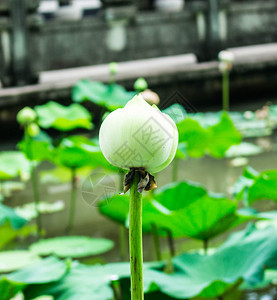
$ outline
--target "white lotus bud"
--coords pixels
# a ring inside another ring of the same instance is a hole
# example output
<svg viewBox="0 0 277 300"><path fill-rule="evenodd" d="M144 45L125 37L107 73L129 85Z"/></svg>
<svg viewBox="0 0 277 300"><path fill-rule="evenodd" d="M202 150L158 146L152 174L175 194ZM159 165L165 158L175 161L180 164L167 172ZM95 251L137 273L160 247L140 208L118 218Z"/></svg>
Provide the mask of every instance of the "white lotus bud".
<svg viewBox="0 0 277 300"><path fill-rule="evenodd" d="M136 168L145 168L145 170L152 174L160 171L170 164L175 155L178 144L178 133L176 125L169 116L159 111L155 106L150 106L140 94L128 102L124 108L116 110L108 115L101 125L99 136L100 147L107 160L112 164L123 169Z"/></svg>
<svg viewBox="0 0 277 300"><path fill-rule="evenodd" d="M234 60L234 54L232 52L225 50L221 51L220 51L218 55L218 59L221 61L228 63L232 63Z"/></svg>

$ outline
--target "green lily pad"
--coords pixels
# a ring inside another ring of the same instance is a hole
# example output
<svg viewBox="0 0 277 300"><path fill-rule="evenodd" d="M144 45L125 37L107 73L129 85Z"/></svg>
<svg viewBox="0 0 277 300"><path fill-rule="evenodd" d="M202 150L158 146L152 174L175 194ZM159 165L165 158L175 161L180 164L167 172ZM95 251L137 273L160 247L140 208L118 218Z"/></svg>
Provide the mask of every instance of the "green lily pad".
<svg viewBox="0 0 277 300"><path fill-rule="evenodd" d="M270 269L276 269L277 245L276 229L271 227L264 230L258 230L254 225L233 235L211 255L201 255L197 253L187 253L173 259L174 273L168 274L163 272L164 263L144 263L144 285L145 299L171 299L170 297L177 299L190 299L194 297L207 298L216 298L230 294L243 282L254 286L263 281L266 266ZM46 262L44 260L35 267L31 267L11 274L7 279L28 284L23 293L28 300L43 295L51 295L57 300L71 300L80 299L109 300L113 298L113 292L111 286L111 278L116 277L122 280L130 279L129 263L116 263L104 265L88 266L73 262L67 272L51 283L47 283L45 276L57 275L55 272L46 272ZM128 284L124 291L124 299L130 299ZM159 298L152 297L154 292L162 292ZM42 269L39 264L44 265Z"/></svg>
<svg viewBox="0 0 277 300"><path fill-rule="evenodd" d="M187 159L188 155L187 154L186 143L178 143L178 147L175 155L175 159L180 159L184 160Z"/></svg>
<svg viewBox="0 0 277 300"><path fill-rule="evenodd" d="M65 206L64 202L60 200L57 201L52 203L46 202L41 201L38 206L38 211L39 209L40 214L47 214L59 212L63 210L64 210ZM15 208L15 212L20 216L28 220L29 221L37 217L38 212L37 214L36 203L32 202Z"/></svg>
<svg viewBox="0 0 277 300"><path fill-rule="evenodd" d="M170 116L173 121L177 124L181 122L186 118L188 117L188 114L183 106L177 103L176 103L172 105L161 111L164 113L165 113Z"/></svg>
<svg viewBox="0 0 277 300"><path fill-rule="evenodd" d="M111 169L117 169L110 165L105 158L102 153L99 146L90 140L84 137L80 136L71 136L63 139L59 145L55 150L54 155L54 162L62 166L69 168L81 168L86 166L90 166L95 168L100 167L106 168L110 170Z"/></svg>
<svg viewBox="0 0 277 300"><path fill-rule="evenodd" d="M8 221L14 229L18 229L24 226L27 222L27 220L18 215L13 208L11 208L0 203L0 225L1 225Z"/></svg>
<svg viewBox="0 0 277 300"><path fill-rule="evenodd" d="M123 86L115 84L106 85L100 82L95 81L83 80L79 80L73 88L72 95L73 101L77 102L90 101L99 106L103 107L110 111L116 110L115 109L124 107L128 101L134 97L136 93L134 92L129 92L125 90Z"/></svg>
<svg viewBox="0 0 277 300"><path fill-rule="evenodd" d="M32 138L28 139L24 138L23 140L18 143L18 147L25 155L29 160L36 161L50 160L50 162L53 158L53 153L54 147L52 143L52 139L44 132L40 131L38 135Z"/></svg>
<svg viewBox="0 0 277 300"><path fill-rule="evenodd" d="M14 271L24 267L30 265L39 261L40 259L37 255L29 251L21 250L15 250L13 251L4 251L0 252L0 273L5 273Z"/></svg>
<svg viewBox="0 0 277 300"><path fill-rule="evenodd" d="M143 232L151 232L153 223L156 226L160 235L166 235L169 229L174 237L189 237L201 240L208 240L252 218L252 217L236 214L237 203L228 199L221 195L208 193L202 186L186 182L179 182L167 185L153 194L151 199L147 198L143 198ZM129 197L126 195L115 195L106 198L99 202L99 208L100 212L115 221L128 226L129 202Z"/></svg>
<svg viewBox="0 0 277 300"><path fill-rule="evenodd" d="M178 299L186 299L197 296L207 298L218 297L222 295L228 290L244 281L249 284L252 285L262 282L265 270L264 265L268 268L276 268L277 258L277 239L274 233L275 229L271 227L264 230L259 230L253 226L230 237L228 241L218 248L214 254L210 255L201 255L198 253L184 254L173 259L173 263L176 271L172 274L165 274L157 270L148 270L145 274L145 291L160 290L165 294Z"/></svg>
<svg viewBox="0 0 277 300"><path fill-rule="evenodd" d="M40 259L35 263L31 265L7 275L0 277L0 286L1 296L1 300L10 300L10 297L25 289L29 285L34 284L35 287L40 287L40 284L49 284L53 282L57 282L61 278L63 277L68 269L67 263L54 257L50 257L45 259Z"/></svg>
<svg viewBox="0 0 277 300"><path fill-rule="evenodd" d="M23 153L22 153L18 151L10 151L8 152L1 152L0 155L0 180L8 180L15 177L19 176L25 179L29 178L30 170L30 163L26 158Z"/></svg>
<svg viewBox="0 0 277 300"><path fill-rule="evenodd" d="M24 189L25 188L25 184L24 182L14 181L5 181L1 183L1 189L0 202L4 200L5 197L10 197L14 191L20 191ZM2 195L2 199L1 197Z"/></svg>
<svg viewBox="0 0 277 300"><path fill-rule="evenodd" d="M98 255L106 252L112 249L114 245L112 241L110 240L99 238L91 238L83 236L70 236L68 237L59 237L48 239L38 241L40 242L35 243L30 246L30 250L35 253L42 256L48 256L53 254L59 257L66 258L66 257L77 258L85 257L94 255Z"/></svg>
<svg viewBox="0 0 277 300"><path fill-rule="evenodd" d="M25 287L25 284L19 283L15 283L10 281L6 278L4 277L0 277L0 291L1 299L5 300L9 300L13 298L15 296Z"/></svg>
<svg viewBox="0 0 277 300"><path fill-rule="evenodd" d="M78 128L92 129L94 125L90 122L92 118L90 113L82 106L76 103L69 106L64 106L56 102L51 101L43 105L37 106L36 105L35 110L38 116L38 120L39 126L46 129L51 127L61 131L67 131L72 130Z"/></svg>
<svg viewBox="0 0 277 300"><path fill-rule="evenodd" d="M218 158L222 158L225 154L228 149L233 145L239 144L241 141L241 136L226 112L223 112L220 121L216 124L207 128L202 127L196 120L190 119L188 118L177 124L177 126L179 133L179 143L186 143L186 149L189 156L194 157L201 157L208 153L213 157Z"/></svg>
<svg viewBox="0 0 277 300"><path fill-rule="evenodd" d="M271 200L277 202L277 170L270 170L259 173L251 168L246 168L242 176L240 177L235 185L235 192L236 198L242 200L246 203L250 205L255 202L259 200Z"/></svg>
<svg viewBox="0 0 277 300"><path fill-rule="evenodd" d="M243 142L238 145L234 145L232 146L226 151L225 156L229 158L241 156L251 156L263 153L264 152L263 148L254 144L245 142Z"/></svg>
<svg viewBox="0 0 277 300"><path fill-rule="evenodd" d="M0 237L1 235L0 244L0 249L7 245L18 237L20 236L22 238L28 237L30 235L34 235L38 232L37 231L36 225L32 224L28 224L18 229L13 228L9 221L5 221L7 222L1 224L0 229Z"/></svg>

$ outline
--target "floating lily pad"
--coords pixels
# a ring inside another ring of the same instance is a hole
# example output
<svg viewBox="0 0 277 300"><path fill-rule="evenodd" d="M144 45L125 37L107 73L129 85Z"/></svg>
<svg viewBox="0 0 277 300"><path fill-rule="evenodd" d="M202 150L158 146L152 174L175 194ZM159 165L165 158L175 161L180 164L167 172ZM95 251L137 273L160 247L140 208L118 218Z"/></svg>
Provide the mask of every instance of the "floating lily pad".
<svg viewBox="0 0 277 300"><path fill-rule="evenodd" d="M15 212L20 216L30 221L31 220L37 217L37 212L36 203L32 202L19 207L15 207ZM41 201L38 206L38 209L41 214L48 214L62 211L63 210L65 206L63 201L60 200L52 203L46 202Z"/></svg>
<svg viewBox="0 0 277 300"><path fill-rule="evenodd" d="M9 197L11 196L13 191L19 191L24 189L25 188L25 184L24 182L14 181L5 181L1 183L1 187L0 189L1 193L0 198L0 203L3 199L4 201L4 195L5 197ZM3 197L1 200L1 196Z"/></svg>
<svg viewBox="0 0 277 300"><path fill-rule="evenodd" d="M201 255L197 253L186 253L173 259L174 273L168 274L163 272L164 263L144 263L144 285L145 299L172 299L190 299L194 297L207 298L218 298L224 295L224 299L232 299L231 295L243 281L248 285L256 286L264 280L265 266L269 269L275 269L277 265L277 244L276 229L271 227L259 231L254 225L233 235L211 255ZM62 264L62 268L57 265L63 263L58 261L54 263L44 259L40 263L9 275L7 279L16 283L25 283L24 295L28 300L43 295L51 295L57 300L65 299L70 300L80 299L109 300L113 298L113 291L111 287L111 278L116 276L121 280L130 280L129 263L116 263L104 265L88 266L76 262L72 262L66 273ZM128 284L123 291L125 299L130 299L130 290ZM161 291L160 298L155 298L151 295ZM2 284L0 280L0 289Z"/></svg>
<svg viewBox="0 0 277 300"><path fill-rule="evenodd" d="M51 101L46 104L34 107L38 116L38 120L39 124L42 128L46 128L46 129L51 127L61 131L67 131L72 130L78 128L92 129L93 125L91 122L92 117L90 113L82 106L76 103L69 106L64 106L56 102Z"/></svg>
<svg viewBox="0 0 277 300"><path fill-rule="evenodd" d="M37 255L29 251L21 250L18 250L14 251L4 251L0 252L0 272L4 273L11 272L34 263L38 262L40 259Z"/></svg>
<svg viewBox="0 0 277 300"><path fill-rule="evenodd" d="M241 156L251 156L263 153L263 148L254 144L245 142L243 142L238 145L234 145L232 146L226 151L225 156L229 158Z"/></svg>
<svg viewBox="0 0 277 300"><path fill-rule="evenodd" d="M39 255L44 256L55 255L63 258L67 257L78 258L101 254L106 252L112 249L115 244L110 240L99 238L92 238L81 236L70 236L68 237L60 237L42 240L38 242L31 245L30 248L31 251Z"/></svg>
<svg viewBox="0 0 277 300"><path fill-rule="evenodd" d="M15 177L20 176L25 179L29 178L30 170L30 163L26 158L23 153L22 153L18 151L10 151L8 152L1 152L0 155L0 180L8 180Z"/></svg>
<svg viewBox="0 0 277 300"><path fill-rule="evenodd" d="M45 259L40 259L35 263L31 264L31 265L7 275L0 277L0 290L1 300L9 300L19 292L24 291L27 286L34 284L34 287L39 287L41 290L40 284L49 284L53 282L56 282L63 277L68 269L68 266L65 262L54 257L50 257ZM41 294L37 296L45 295Z"/></svg>
<svg viewBox="0 0 277 300"><path fill-rule="evenodd" d="M132 99L136 94L135 92L130 92L125 90L123 86L115 84L106 85L100 82L95 81L83 80L79 80L73 88L72 97L73 101L77 102L90 101L97 105L105 108L110 111L120 108L124 107L128 101Z"/></svg>
<svg viewBox="0 0 277 300"><path fill-rule="evenodd" d="M0 203L0 225L1 225L8 221L14 229L18 229L24 226L27 222L27 220L18 215L13 208L11 208Z"/></svg>

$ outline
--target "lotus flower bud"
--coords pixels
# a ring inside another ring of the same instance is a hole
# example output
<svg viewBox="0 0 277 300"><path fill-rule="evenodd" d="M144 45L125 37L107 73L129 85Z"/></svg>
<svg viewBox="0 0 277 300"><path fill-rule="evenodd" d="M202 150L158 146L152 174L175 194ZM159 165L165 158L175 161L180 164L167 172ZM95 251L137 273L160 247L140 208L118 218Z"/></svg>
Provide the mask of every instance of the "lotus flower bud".
<svg viewBox="0 0 277 300"><path fill-rule="evenodd" d="M175 124L169 116L159 111L155 106L150 106L140 94L128 102L124 108L116 110L108 115L101 125L99 136L100 147L104 155L109 162L117 167L125 169L134 168L143 168L148 172L153 174L160 171L169 165L175 155L178 144L178 132Z"/></svg>
<svg viewBox="0 0 277 300"><path fill-rule="evenodd" d="M32 123L28 125L26 129L28 134L32 137L34 137L38 135L40 131L40 130L39 126L35 123Z"/></svg>
<svg viewBox="0 0 277 300"><path fill-rule="evenodd" d="M232 52L225 50L221 51L220 51L218 55L219 60L224 62L231 63L234 61L234 54Z"/></svg>
<svg viewBox="0 0 277 300"><path fill-rule="evenodd" d="M220 53L219 51L218 57L220 61L219 65L219 69L221 73L223 73L231 71L232 67L232 63L234 60L234 56L232 52L228 51L221 51Z"/></svg>
<svg viewBox="0 0 277 300"><path fill-rule="evenodd" d="M115 75L117 74L118 68L118 64L116 62L112 62L108 64L110 65L109 66L110 74Z"/></svg>
<svg viewBox="0 0 277 300"><path fill-rule="evenodd" d="M34 110L29 107L26 107L24 108L18 112L17 116L17 120L19 124L24 125L34 122L36 118L36 114Z"/></svg>
<svg viewBox="0 0 277 300"><path fill-rule="evenodd" d="M146 80L143 78L141 77L137 79L134 84L134 89L139 92L146 90L148 88L148 84Z"/></svg>
<svg viewBox="0 0 277 300"><path fill-rule="evenodd" d="M141 93L141 95L145 100L145 101L151 105L153 104L158 105L160 102L160 98L158 94L149 89L147 89Z"/></svg>

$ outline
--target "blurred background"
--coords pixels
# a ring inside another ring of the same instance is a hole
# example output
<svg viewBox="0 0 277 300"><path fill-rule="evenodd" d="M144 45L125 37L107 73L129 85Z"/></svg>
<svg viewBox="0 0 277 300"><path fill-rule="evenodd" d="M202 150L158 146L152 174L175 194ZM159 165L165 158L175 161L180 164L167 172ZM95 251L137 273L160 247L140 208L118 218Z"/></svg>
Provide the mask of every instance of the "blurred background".
<svg viewBox="0 0 277 300"><path fill-rule="evenodd" d="M234 66L231 75L231 94L233 104L259 103L255 108L261 106L270 98L276 97L276 86L277 40L277 1L273 0L260 1L256 0L99 0L63 0L59 1L49 0L0 0L0 27L1 45L0 58L1 62L0 75L1 84L0 97L0 120L1 136L11 139L11 131L16 135L18 128L14 121L17 112L26 105L41 104L51 100L66 104L70 100L72 87L80 78L87 78L109 82L108 63L112 61L120 62L116 81L129 89L133 89L133 83L136 78L141 76L146 79L150 87L160 95L164 104L177 90L199 110L221 106L221 75L218 69L217 57L220 50L230 48L235 55ZM146 59L163 58L152 66Z"/></svg>

